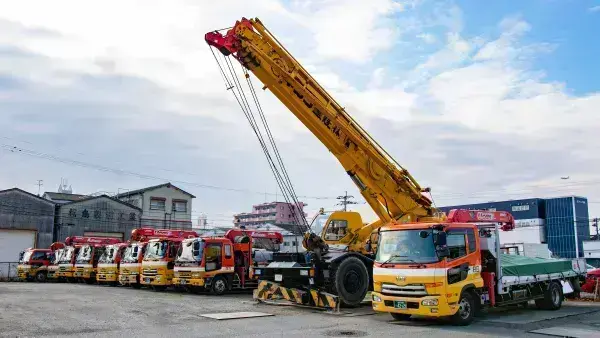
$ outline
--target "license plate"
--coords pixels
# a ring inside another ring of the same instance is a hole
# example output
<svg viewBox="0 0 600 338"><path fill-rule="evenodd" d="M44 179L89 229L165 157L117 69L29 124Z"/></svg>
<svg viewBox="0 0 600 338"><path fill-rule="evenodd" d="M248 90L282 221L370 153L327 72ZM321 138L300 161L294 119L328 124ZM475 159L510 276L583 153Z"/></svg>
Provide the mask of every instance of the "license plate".
<svg viewBox="0 0 600 338"><path fill-rule="evenodd" d="M145 283L150 283L150 278L146 278L144 279Z"/></svg>
<svg viewBox="0 0 600 338"><path fill-rule="evenodd" d="M188 282L185 280L180 280L180 284L185 284Z"/></svg>
<svg viewBox="0 0 600 338"><path fill-rule="evenodd" d="M275 274L275 281L277 282L281 282L283 278L282 274Z"/></svg>
<svg viewBox="0 0 600 338"><path fill-rule="evenodd" d="M394 301L394 307L398 309L406 309L407 307L407 305L405 301Z"/></svg>

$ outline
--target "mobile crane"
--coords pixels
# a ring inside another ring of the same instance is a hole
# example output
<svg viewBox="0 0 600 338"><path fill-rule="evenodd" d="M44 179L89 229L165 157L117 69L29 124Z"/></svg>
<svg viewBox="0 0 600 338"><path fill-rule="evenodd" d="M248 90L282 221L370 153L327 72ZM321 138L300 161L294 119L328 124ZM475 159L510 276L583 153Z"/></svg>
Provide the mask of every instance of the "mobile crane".
<svg viewBox="0 0 600 338"><path fill-rule="evenodd" d="M312 229L312 233L307 231L303 243L308 252L313 254L309 261L304 255L277 255L268 267L252 270L253 275L260 275L261 281L254 295L255 299L269 299L280 296L297 303L323 307L336 307L341 303L352 307L361 303L372 286L372 269L374 257L374 245L367 245L373 232L384 225L443 220L444 215L437 213L430 199L424 194L430 191L421 187L410 174L389 155L302 66L267 29L260 20L243 18L224 34L216 31L205 34L205 41L225 56L232 56L251 72L294 114L327 148L337 159L380 220L364 225L360 215L355 212L334 212L320 216L327 218L322 229Z"/></svg>
<svg viewBox="0 0 600 338"><path fill-rule="evenodd" d="M44 249L28 248L20 253L19 265L17 267L17 271L19 279L29 281L34 280L40 282L46 281L50 274L49 266L54 262L56 253L60 249L64 248L64 244L60 242L56 242L51 245L49 249Z"/></svg>

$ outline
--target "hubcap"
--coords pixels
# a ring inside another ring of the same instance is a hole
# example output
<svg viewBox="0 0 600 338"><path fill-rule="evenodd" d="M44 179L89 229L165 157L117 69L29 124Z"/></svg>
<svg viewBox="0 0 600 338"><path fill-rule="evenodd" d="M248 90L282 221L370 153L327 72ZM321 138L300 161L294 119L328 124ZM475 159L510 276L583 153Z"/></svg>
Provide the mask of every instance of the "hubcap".
<svg viewBox="0 0 600 338"><path fill-rule="evenodd" d="M555 288L552 291L552 300L555 305L558 305L560 297L559 289Z"/></svg>
<svg viewBox="0 0 600 338"><path fill-rule="evenodd" d="M345 275L344 282L344 288L345 288L347 292L352 294L358 292L358 291L360 287L360 277L356 271L350 271Z"/></svg>
<svg viewBox="0 0 600 338"><path fill-rule="evenodd" d="M221 280L217 280L215 284L215 289L219 292L223 292L225 289L225 283Z"/></svg>
<svg viewBox="0 0 600 338"><path fill-rule="evenodd" d="M471 310L471 306L467 299L464 298L460 300L459 307L459 313L461 318L465 319L469 317L470 315Z"/></svg>

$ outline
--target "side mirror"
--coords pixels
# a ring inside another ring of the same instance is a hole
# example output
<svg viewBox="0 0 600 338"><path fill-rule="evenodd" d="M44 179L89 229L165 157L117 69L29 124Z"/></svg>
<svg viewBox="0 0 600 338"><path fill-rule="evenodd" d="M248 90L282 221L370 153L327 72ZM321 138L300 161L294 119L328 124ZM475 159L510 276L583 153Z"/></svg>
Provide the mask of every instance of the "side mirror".
<svg viewBox="0 0 600 338"><path fill-rule="evenodd" d="M435 245L437 254L440 259L446 258L446 257L450 256L449 248L447 246L447 234L444 232L438 232L435 241Z"/></svg>

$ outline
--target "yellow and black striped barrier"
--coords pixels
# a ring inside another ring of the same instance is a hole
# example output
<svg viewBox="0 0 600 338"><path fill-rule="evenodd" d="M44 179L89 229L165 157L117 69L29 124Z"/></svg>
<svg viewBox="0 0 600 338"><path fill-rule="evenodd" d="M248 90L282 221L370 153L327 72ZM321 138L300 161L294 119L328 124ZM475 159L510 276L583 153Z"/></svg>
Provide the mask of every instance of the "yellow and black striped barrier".
<svg viewBox="0 0 600 338"><path fill-rule="evenodd" d="M329 309L339 311L339 298L334 295L314 289L310 289L309 291L305 291L293 288L287 288L273 282L267 281L259 281L258 288L254 290L253 297L255 300L264 301L285 300L295 304L306 306Z"/></svg>

